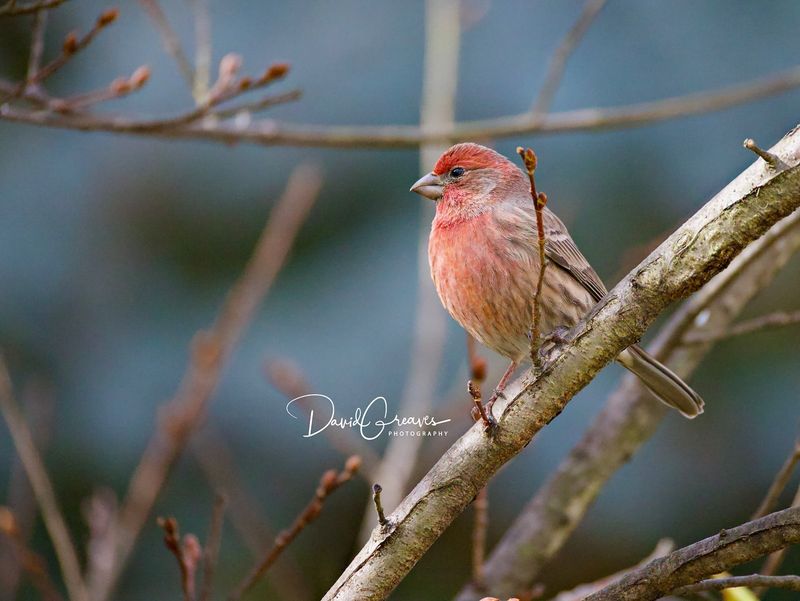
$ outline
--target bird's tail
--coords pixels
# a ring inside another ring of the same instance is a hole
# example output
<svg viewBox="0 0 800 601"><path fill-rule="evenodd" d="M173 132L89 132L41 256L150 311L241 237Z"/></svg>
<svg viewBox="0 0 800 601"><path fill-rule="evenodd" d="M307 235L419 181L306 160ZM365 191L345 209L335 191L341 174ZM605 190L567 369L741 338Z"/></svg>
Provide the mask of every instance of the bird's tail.
<svg viewBox="0 0 800 601"><path fill-rule="evenodd" d="M648 354L639 345L633 345L618 355L618 361L631 372L641 379L645 386L661 401L667 405L676 409L687 418L694 418L703 412L704 403L697 393L672 371Z"/></svg>

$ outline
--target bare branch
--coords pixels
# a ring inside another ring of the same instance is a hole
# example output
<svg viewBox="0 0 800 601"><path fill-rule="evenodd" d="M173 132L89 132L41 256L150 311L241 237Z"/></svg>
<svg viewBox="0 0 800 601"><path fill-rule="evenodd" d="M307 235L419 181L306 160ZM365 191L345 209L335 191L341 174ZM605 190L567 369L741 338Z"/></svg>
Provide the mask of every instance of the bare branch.
<svg viewBox="0 0 800 601"><path fill-rule="evenodd" d="M651 601L724 571L800 541L800 508L790 508L721 532L717 535L678 550L662 558L657 559L638 569L600 591L586 597L584 601Z"/></svg>
<svg viewBox="0 0 800 601"><path fill-rule="evenodd" d="M216 388L223 368L252 319L260 303L269 290L286 259L296 236L318 195L322 179L314 167L300 165L291 175L284 194L275 207L242 275L232 288L210 330L198 333L192 345L192 356L180 387L174 398L163 407L156 431L151 438L129 484L128 492L120 511L119 540L112 577L98 598L105 599L111 592L133 548L172 467L184 449L191 435L204 417L211 396Z"/></svg>
<svg viewBox="0 0 800 601"><path fill-rule="evenodd" d="M545 565L554 557L581 520L607 481L654 433L667 411L662 404L655 402L634 376L626 376L578 443L522 511L493 551L486 568L488 584L496 594L511 595L533 583ZM768 285L776 274L800 247L800 212L796 212L771 228L768 233L749 247L721 273L679 309L659 334L648 350L658 359L665 362L682 378L687 378L711 348L711 344L686 346L681 342L688 333L724 330L755 294ZM458 597L459 601L474 600L475 594L468 585Z"/></svg>
<svg viewBox="0 0 800 601"><path fill-rule="evenodd" d="M17 4L16 0L9 0L0 7L0 18L5 17L11 17L38 13L55 8L67 1L65 0L38 0L23 4Z"/></svg>
<svg viewBox="0 0 800 601"><path fill-rule="evenodd" d="M87 590L83 580L77 553L57 500L49 476L24 417L13 395L13 389L9 373L4 358L0 354L0 409L7 424L17 453L24 467L42 514L43 521L52 542L71 601L89 601Z"/></svg>
<svg viewBox="0 0 800 601"><path fill-rule="evenodd" d="M282 123L269 119L256 121L244 128L224 122L215 124L175 122L175 117L163 119L145 119L95 114L60 115L52 112L27 110L0 103L0 119L40 126L83 131L101 131L175 139L200 139L228 143L236 142L272 146L278 145L289 146L372 148L416 147L421 144L446 144L457 141L506 137L527 134L549 134L630 128L686 116L718 111L789 91L800 86L800 66L764 78L717 90L610 108L590 108L552 113L534 118L528 113L483 120L463 122L449 126L416 126L396 125L374 126L332 126ZM0 91L8 91L9 84L0 81Z"/></svg>
<svg viewBox="0 0 800 601"><path fill-rule="evenodd" d="M279 533L272 548L260 562L253 568L249 574L234 590L229 596L229 600L233 601L238 599L255 585L269 569L289 544L301 533L304 528L318 517L328 496L353 477L361 465L361 459L357 456L352 456L346 462L343 470L337 474L336 470L330 470L324 473L320 480L315 496L295 520L291 527Z"/></svg>
<svg viewBox="0 0 800 601"><path fill-rule="evenodd" d="M558 90L566 68L567 61L578 46L608 0L587 0L578 18L562 40L550 60L544 82L535 101L531 110L532 115L547 113Z"/></svg>
<svg viewBox="0 0 800 601"><path fill-rule="evenodd" d="M679 595L695 594L706 591L720 591L728 588L743 587L754 587L777 588L785 589L795 591L800 591L800 576L767 576L756 574L755 575L739 576L707 579L694 584L679 588L673 592Z"/></svg>
<svg viewBox="0 0 800 601"><path fill-rule="evenodd" d="M729 338L744 335L763 330L783 327L800 323L800 311L792 312L777 312L764 315L732 325L724 330L715 332L695 333L685 339L685 343L690 344L717 342Z"/></svg>
<svg viewBox="0 0 800 601"><path fill-rule="evenodd" d="M782 548L772 553L766 560L761 570L760 571L762 575L770 576L776 573L780 568L785 558L787 548ZM790 506L793 508L800 508L800 488L799 486ZM756 592L760 594L764 591L760 590Z"/></svg>
<svg viewBox="0 0 800 601"><path fill-rule="evenodd" d="M62 601L61 595L47 572L46 562L38 555L28 548L18 526L15 514L8 507L0 506L0 535L4 535L10 540L17 560L23 570L28 574L32 584L37 590L45 601ZM14 598L12 590L10 598Z"/></svg>
<svg viewBox="0 0 800 601"><path fill-rule="evenodd" d="M175 557L179 567L181 579L181 586L184 601L194 601L195 595L195 580L196 568L201 555L201 550L196 538L190 534L185 536L181 539L177 520L173 517L158 518L157 522L164 532L164 542L166 547Z"/></svg>
<svg viewBox="0 0 800 601"><path fill-rule="evenodd" d="M752 165L680 227L641 264L623 279L571 333L576 338L558 349L536 380L520 378L521 391L504 404L496 434L491 439L483 434L481 426L474 426L449 449L389 518L395 526L388 534L371 539L324 597L326 601L349 599L383 600L501 466L518 454L545 425L557 416L574 394L589 382L598 371L636 340L669 304L692 293L727 266L742 249L800 206L800 132L792 131L772 150L791 157L792 167L778 174L758 164Z"/></svg>
<svg viewBox="0 0 800 601"><path fill-rule="evenodd" d="M44 48L44 36L46 27L47 15L47 11L37 11L34 15L34 19L32 28L30 54L27 68L26 81L31 81L37 72L40 70Z"/></svg>
<svg viewBox="0 0 800 601"><path fill-rule="evenodd" d="M786 164L776 155L760 148L753 139L749 138L743 142L743 146L747 149L752 151L760 157L771 167L778 170L786 168Z"/></svg>

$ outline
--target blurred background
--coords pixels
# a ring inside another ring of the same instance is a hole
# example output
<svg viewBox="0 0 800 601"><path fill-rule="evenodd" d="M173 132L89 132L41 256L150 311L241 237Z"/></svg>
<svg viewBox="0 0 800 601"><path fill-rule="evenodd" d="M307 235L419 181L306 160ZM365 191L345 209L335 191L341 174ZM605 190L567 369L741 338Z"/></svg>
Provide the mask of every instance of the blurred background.
<svg viewBox="0 0 800 601"><path fill-rule="evenodd" d="M76 540L87 540L80 504L101 484L121 495L153 428L158 407L175 393L187 362L189 341L197 330L208 326L245 263L290 170L301 162L317 162L323 171L323 190L281 274L224 373L208 419L226 442L261 517L275 531L287 525L312 494L321 472L344 461L323 437L302 439L303 425L285 414L286 398L263 376L265 360L285 357L301 366L314 391L331 396L344 416L381 394L397 410L409 370L416 298L417 242L423 199L407 191L420 172L417 150L357 150L235 146L196 141L170 141L52 130L0 122L0 341L20 396L51 405L45 458ZM725 341L716 347L691 381L707 402L706 414L692 423L671 414L654 438L615 476L570 542L545 573L548 587L572 586L637 562L665 535L684 545L749 518L798 433L797 327ZM519 144L533 146L539 156L537 182L601 276L611 285L663 238L754 159L741 142L751 136L766 148L800 121L800 89L741 107L624 131L503 139L494 146L509 156ZM245 56L244 71L256 73L277 59L291 62L292 72L282 88L301 87L303 99L267 113L277 120L323 124L416 124L419 118L424 39L424 2L301 1L289 3L211 2L215 63L228 51ZM800 54L798 2L611 0L571 59L552 110L627 104L735 84L792 67ZM460 121L524 112L534 99L551 52L581 11L578 0L505 1L463 0L463 28L456 113ZM153 69L146 89L106 109L129 113L174 114L193 102L147 17L134 2L123 3L119 21L52 79L54 95L96 88L144 63ZM622 375L614 365L606 370L490 484L490 544L497 540L519 510L576 440ZM368 484L360 478L332 496L320 518L300 536L253 598L278 599L285 573L298 568L310 599L322 596L358 548L357 533L368 498ZM443 599L453 595L468 578L471 516L466 511L395 592L392 599ZM151 520L115 599L177 598L179 575ZM195 458L185 453L154 510L178 517L183 530L205 535L214 494ZM29 18L0 21L0 74L15 81L24 75L29 41ZM83 0L51 12L45 57L55 56L68 30L86 30L106 3ZM446 406L447 391L462 385L466 357L463 332L450 318L434 413ZM798 308L800 265L796 257L745 315ZM253 562L247 548L226 523L217 588L227 592ZM469 400L464 394L464 417L451 425L446 442L424 443L420 474L468 427ZM192 18L185 2L164 2L168 17L191 49ZM12 480L13 449L5 426L0 432L0 486ZM45 531L37 521L32 545L53 560ZM504 362L488 351L491 384L501 375ZM380 453L388 441L384 435L368 445ZM795 551L785 569L800 568ZM21 598L36 597L26 584Z"/></svg>

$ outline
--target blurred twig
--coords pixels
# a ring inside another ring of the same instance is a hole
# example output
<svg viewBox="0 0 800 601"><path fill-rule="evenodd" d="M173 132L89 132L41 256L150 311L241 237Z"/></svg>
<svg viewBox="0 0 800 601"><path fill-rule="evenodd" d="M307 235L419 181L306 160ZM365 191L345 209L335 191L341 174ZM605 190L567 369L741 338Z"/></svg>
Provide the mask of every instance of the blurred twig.
<svg viewBox="0 0 800 601"><path fill-rule="evenodd" d="M18 540L10 542L17 546L26 544L33 531L37 515L37 503L23 464L18 455L13 458L8 486L7 502L14 519L14 537ZM48 384L37 379L25 383L21 396L24 412L34 443L40 455L44 455L52 435L55 405L53 391ZM19 552L0 543L0 599L15 599L21 568L26 568L17 560L25 558Z"/></svg>
<svg viewBox="0 0 800 601"><path fill-rule="evenodd" d="M224 496L217 494L214 503L207 541L203 553L203 577L200 597L200 601L210 601L212 597L214 576L217 566L222 533L226 500Z"/></svg>
<svg viewBox="0 0 800 601"><path fill-rule="evenodd" d="M0 6L0 18L5 17L12 17L39 13L57 7L68 0L40 0L22 3L18 3L17 0L9 0Z"/></svg>
<svg viewBox="0 0 800 601"><path fill-rule="evenodd" d="M485 559L487 539L487 535L489 523L489 509L488 486L484 486L477 495L473 503L474 514L472 536L472 579L476 589L480 591L485 590L485 583L483 567Z"/></svg>
<svg viewBox="0 0 800 601"><path fill-rule="evenodd" d="M194 79L194 71L181 45L179 37L168 21L158 1L159 0L137 0L151 20L154 26L158 32L165 50L173 59L177 65L182 76L188 85L192 87Z"/></svg>
<svg viewBox="0 0 800 601"><path fill-rule="evenodd" d="M777 473L764 498L751 519L756 519L764 516L773 511L778 502L781 494L786 487L793 473L795 468L800 462L800 437L795 440L793 448Z"/></svg>
<svg viewBox="0 0 800 601"><path fill-rule="evenodd" d="M688 344L710 342L715 342L729 338L747 334L762 330L783 327L800 323L800 311L792 312L776 312L764 315L734 324L724 330L713 332L709 332L701 334L697 333L687 337L684 342Z"/></svg>
<svg viewBox="0 0 800 601"><path fill-rule="evenodd" d="M181 585L184 601L194 601L197 566L200 560L202 553L198 540L194 535L188 534L181 538L177 520L173 517L158 518L157 522L164 532L164 544L177 560L181 577Z"/></svg>
<svg viewBox="0 0 800 601"><path fill-rule="evenodd" d="M211 33L211 24L207 0L191 0L194 17L195 37L195 63L192 89L195 102L199 105L205 102L209 93L212 48Z"/></svg>
<svg viewBox="0 0 800 601"><path fill-rule="evenodd" d="M276 538L273 546L262 560L255 565L251 571L229 596L230 601L238 599L258 582L286 548L302 531L306 526L318 517L328 496L353 477L360 467L361 461L358 456L352 456L346 462L343 470L338 473L334 470L326 471L321 478L313 499L298 516L290 527L280 533Z"/></svg>
<svg viewBox="0 0 800 601"><path fill-rule="evenodd" d="M422 203L417 245L417 297L410 365L398 411L403 416L420 416L428 412L434 399L446 334L446 323L444 313L431 281L427 248L431 221L433 217L433 203ZM454 122L461 37L460 19L453 16L460 14L460 0L426 0L424 68L420 120L423 129L448 125ZM392 437L389 441L382 461L373 479L384 484L383 502L385 507L393 509L409 490L411 476L418 459L423 437ZM420 146L420 171L427 174L445 148L440 142ZM374 526L373 516L368 507L363 519L359 539L363 542L367 540Z"/></svg>
<svg viewBox="0 0 800 601"><path fill-rule="evenodd" d="M738 576L719 578L712 578L690 585L678 589L674 592L679 595L694 594L705 591L720 591L728 588L743 587L755 587L778 588L795 591L800 591L800 576L767 576L759 574Z"/></svg>
<svg viewBox="0 0 800 601"><path fill-rule="evenodd" d="M229 509L227 513L230 522L238 536L253 556L260 557L266 553L269 544L275 537L275 533L260 509L260 505L243 482L235 459L225 439L212 422L207 422L195 435L190 446L195 458L205 475L212 490L220 491L225 495ZM281 598L290 598L296 601L310 600L312 596L300 567L291 555L287 555L271 572L272 584Z"/></svg>
<svg viewBox="0 0 800 601"><path fill-rule="evenodd" d="M567 540L608 480L654 433L667 411L634 378L626 376L578 443L518 516L492 552L486 566L488 585L495 594L512 594L530 585ZM684 346L682 340L691 332L704 332L725 329L756 293L767 286L778 272L800 247L800 211L775 224L770 231L744 251L730 265L683 305L663 328L649 349L654 356L665 362L681 377L688 377L712 348L712 343ZM457 598L461 601L474 598L474 591L467 585Z"/></svg>
<svg viewBox="0 0 800 601"><path fill-rule="evenodd" d="M8 540L12 546L16 561L22 569L28 574L32 584L45 601L62 601L61 595L48 574L46 562L37 554L30 550L27 546L23 535L20 531L15 514L8 507L0 506L0 534ZM10 591L8 599L15 599L14 591Z"/></svg>
<svg viewBox="0 0 800 601"><path fill-rule="evenodd" d="M157 426L130 481L127 495L121 507L119 522L119 538L113 572L109 581L96 597L103 600L108 597L128 560L133 548L171 469L183 450L192 434L204 417L209 400L217 385L224 367L284 263L296 236L318 195L321 185L321 176L316 168L304 164L292 172L283 195L276 205L244 271L227 296L216 320L208 331L199 332L193 341L189 365L176 396L161 409Z"/></svg>
<svg viewBox="0 0 800 601"><path fill-rule="evenodd" d="M71 601L89 601L87 590L82 576L78 556L57 501L49 476L24 417L13 395L12 384L5 361L0 354L0 409L7 424L17 453L24 467L41 512L44 523L53 545L66 587Z"/></svg>
<svg viewBox="0 0 800 601"><path fill-rule="evenodd" d="M578 18L557 47L549 62L546 76L531 110L531 115L537 116L548 112L561 83L568 59L579 45L584 36L595 20L597 16L605 5L608 0L587 0Z"/></svg>

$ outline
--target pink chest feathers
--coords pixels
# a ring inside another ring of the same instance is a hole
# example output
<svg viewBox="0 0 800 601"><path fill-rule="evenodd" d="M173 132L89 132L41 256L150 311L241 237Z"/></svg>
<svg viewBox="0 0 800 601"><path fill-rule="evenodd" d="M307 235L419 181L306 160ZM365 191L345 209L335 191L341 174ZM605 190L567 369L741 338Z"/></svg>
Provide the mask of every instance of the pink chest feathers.
<svg viewBox="0 0 800 601"><path fill-rule="evenodd" d="M445 225L435 222L429 239L429 258L432 277L443 304L454 319L481 343L510 358L517 359L526 355L528 347L527 333L531 322L532 298L530 291L534 289L539 267L538 257L534 252L510 243L494 222L489 211L469 220Z"/></svg>

